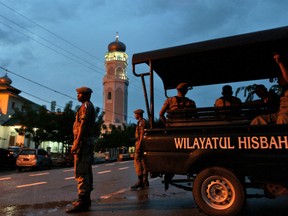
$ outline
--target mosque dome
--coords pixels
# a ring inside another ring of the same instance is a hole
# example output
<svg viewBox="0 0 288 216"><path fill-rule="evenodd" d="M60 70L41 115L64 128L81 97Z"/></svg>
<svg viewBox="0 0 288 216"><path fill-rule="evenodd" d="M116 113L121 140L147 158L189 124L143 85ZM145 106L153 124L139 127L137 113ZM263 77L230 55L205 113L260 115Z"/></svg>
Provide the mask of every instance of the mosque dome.
<svg viewBox="0 0 288 216"><path fill-rule="evenodd" d="M116 35L116 39L115 41L110 43L108 46L108 50L109 52L113 52L117 51L124 52L126 51L126 45L118 40L118 34Z"/></svg>
<svg viewBox="0 0 288 216"><path fill-rule="evenodd" d="M12 81L7 75L6 73L5 76L1 77L0 78L0 84L3 85L8 85L9 86L12 82Z"/></svg>

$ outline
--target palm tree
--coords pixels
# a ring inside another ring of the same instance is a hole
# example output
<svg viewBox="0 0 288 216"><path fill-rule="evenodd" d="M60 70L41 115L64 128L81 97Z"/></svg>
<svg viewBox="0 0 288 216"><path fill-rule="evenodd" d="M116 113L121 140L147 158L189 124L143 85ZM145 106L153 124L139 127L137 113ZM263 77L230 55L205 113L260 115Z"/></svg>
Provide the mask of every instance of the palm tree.
<svg viewBox="0 0 288 216"><path fill-rule="evenodd" d="M236 96L242 91L244 91L245 103L249 102L254 100L255 91L256 87L258 84L254 84L246 86L238 87L236 91ZM280 85L276 84L272 85L269 89L269 91L272 91L279 95L281 94L281 90L282 90Z"/></svg>

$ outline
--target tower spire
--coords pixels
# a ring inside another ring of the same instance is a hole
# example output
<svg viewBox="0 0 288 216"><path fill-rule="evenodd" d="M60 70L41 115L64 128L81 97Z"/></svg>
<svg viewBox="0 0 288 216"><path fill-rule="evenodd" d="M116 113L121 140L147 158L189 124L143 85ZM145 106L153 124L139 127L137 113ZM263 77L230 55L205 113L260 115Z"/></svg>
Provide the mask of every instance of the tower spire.
<svg viewBox="0 0 288 216"><path fill-rule="evenodd" d="M117 31L116 33L116 42L120 41L119 40L119 36Z"/></svg>

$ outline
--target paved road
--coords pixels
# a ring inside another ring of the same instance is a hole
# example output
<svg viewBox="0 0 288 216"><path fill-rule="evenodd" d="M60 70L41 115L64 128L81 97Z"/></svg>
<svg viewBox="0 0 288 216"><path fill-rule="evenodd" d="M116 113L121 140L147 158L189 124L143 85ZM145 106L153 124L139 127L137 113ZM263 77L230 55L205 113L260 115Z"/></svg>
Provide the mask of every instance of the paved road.
<svg viewBox="0 0 288 216"><path fill-rule="evenodd" d="M121 216L184 216L203 216L194 202L190 191L186 191L171 186L168 191L165 191L160 178L150 179L150 187L148 190L134 191L130 191L130 187L136 180L135 173L132 161L108 163L93 166L94 179L95 189L92 193L92 206L90 212L76 214L79 215ZM46 170L35 172L24 172L18 173L15 171L0 174L0 188L1 192L0 201L0 215L11 216L24 216L53 215L51 216L66 215L65 206L72 201L77 198L76 187L76 183L73 176L73 169L69 168L61 169ZM287 197L283 197L275 200L263 199L248 199L247 206L242 215L265 216L270 216L287 215L288 210Z"/></svg>

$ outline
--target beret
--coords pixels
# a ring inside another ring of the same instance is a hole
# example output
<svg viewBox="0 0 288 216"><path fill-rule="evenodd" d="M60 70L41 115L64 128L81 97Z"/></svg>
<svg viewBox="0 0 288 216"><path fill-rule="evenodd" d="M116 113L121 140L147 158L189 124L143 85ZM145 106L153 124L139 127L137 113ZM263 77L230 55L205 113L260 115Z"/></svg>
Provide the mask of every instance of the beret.
<svg viewBox="0 0 288 216"><path fill-rule="evenodd" d="M181 89L185 89L183 88L188 89L188 83L180 83L176 88L177 90Z"/></svg>
<svg viewBox="0 0 288 216"><path fill-rule="evenodd" d="M138 109L133 112L136 114L143 114L144 112L144 110L140 109Z"/></svg>
<svg viewBox="0 0 288 216"><path fill-rule="evenodd" d="M90 93L91 94L93 92L92 89L91 89L87 87L79 87L81 88L77 88L76 91L79 93Z"/></svg>

